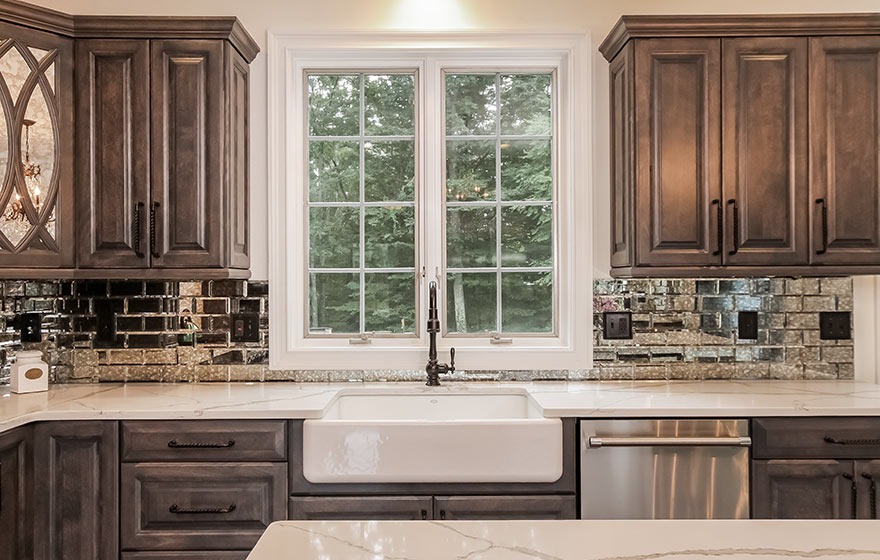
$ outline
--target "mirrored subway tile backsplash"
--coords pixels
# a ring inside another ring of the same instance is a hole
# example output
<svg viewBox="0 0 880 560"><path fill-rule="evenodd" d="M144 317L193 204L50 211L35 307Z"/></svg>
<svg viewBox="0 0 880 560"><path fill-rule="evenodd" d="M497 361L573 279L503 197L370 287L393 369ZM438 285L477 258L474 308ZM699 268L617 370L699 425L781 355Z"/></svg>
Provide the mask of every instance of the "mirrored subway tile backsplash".
<svg viewBox="0 0 880 560"><path fill-rule="evenodd" d="M55 382L126 382L148 381L181 382L241 381L422 381L425 374L422 370L338 371L271 371L268 367L268 283L229 280L181 282L91 281L2 281L2 311L0 315L0 383L7 383L9 368L17 349L41 347ZM755 279L681 279L595 280L594 285L594 370L510 371L457 371L449 380L478 381L662 379L849 379L853 378L853 341L829 341L819 339L820 311L853 311L851 278ZM632 311L633 335L632 340L605 340L602 335L602 311ZM17 313L36 312L42 316L43 342L22 344L12 322ZM259 342L232 342L229 333L235 313L257 314L259 322ZM758 339L742 340L737 337L738 311L758 312ZM116 334L109 337L101 326L115 325Z"/></svg>

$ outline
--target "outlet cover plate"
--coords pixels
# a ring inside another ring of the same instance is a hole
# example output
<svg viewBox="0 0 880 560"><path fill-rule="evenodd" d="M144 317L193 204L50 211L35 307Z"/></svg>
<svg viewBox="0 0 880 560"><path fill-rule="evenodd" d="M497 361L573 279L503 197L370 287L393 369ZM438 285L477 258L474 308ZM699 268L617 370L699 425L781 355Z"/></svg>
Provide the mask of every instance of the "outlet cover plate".
<svg viewBox="0 0 880 560"><path fill-rule="evenodd" d="M259 327L259 314L232 314L232 323L230 337L233 342L259 342L260 338Z"/></svg>
<svg viewBox="0 0 880 560"><path fill-rule="evenodd" d="M633 339L632 326L632 313L628 311L621 311L619 312L603 312L603 336L606 340L623 339Z"/></svg>
<svg viewBox="0 0 880 560"><path fill-rule="evenodd" d="M738 314L738 339L743 340L756 340L758 337L758 311L740 311Z"/></svg>
<svg viewBox="0 0 880 560"><path fill-rule="evenodd" d="M820 312L820 339L825 340L847 340L851 339L851 312Z"/></svg>

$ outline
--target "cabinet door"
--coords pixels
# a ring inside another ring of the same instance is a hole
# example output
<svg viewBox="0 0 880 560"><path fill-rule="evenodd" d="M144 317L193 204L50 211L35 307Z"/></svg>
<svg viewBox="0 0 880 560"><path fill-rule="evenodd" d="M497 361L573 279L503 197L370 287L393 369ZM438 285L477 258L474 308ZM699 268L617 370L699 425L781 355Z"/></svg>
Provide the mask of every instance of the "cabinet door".
<svg viewBox="0 0 880 560"><path fill-rule="evenodd" d="M22 427L0 435L0 560L17 560L33 557L33 526L34 521L32 505L33 479L30 427Z"/></svg>
<svg viewBox="0 0 880 560"><path fill-rule="evenodd" d="M857 496L857 517L860 519L880 519L878 515L878 500L880 500L880 460L874 460L870 461L855 461L855 475L859 490Z"/></svg>
<svg viewBox="0 0 880 560"><path fill-rule="evenodd" d="M722 112L723 116L723 190L728 221L725 263L731 265L804 265L808 263L807 104L807 38L742 38L723 40Z"/></svg>
<svg viewBox="0 0 880 560"><path fill-rule="evenodd" d="M224 74L224 45L222 40L157 40L151 42L151 195L149 212L154 230L151 235L152 266L172 268L223 267L224 194L223 189L224 114L225 85Z"/></svg>
<svg viewBox="0 0 880 560"><path fill-rule="evenodd" d="M611 173L611 266L616 267L632 266L633 240L633 201L634 181L633 177L635 156L633 140L634 121L634 55L633 44L629 42L610 64L610 88L611 114L610 121Z"/></svg>
<svg viewBox="0 0 880 560"><path fill-rule="evenodd" d="M74 47L73 40L0 22L0 145L5 146L0 163L0 268L67 268L74 266L74 241L73 118L73 67Z"/></svg>
<svg viewBox="0 0 880 560"><path fill-rule="evenodd" d="M321 497L301 497L295 496L290 499L289 510L289 519L294 520L421 520L430 519L432 514L432 498L428 496L368 496L346 497L331 496Z"/></svg>
<svg viewBox="0 0 880 560"><path fill-rule="evenodd" d="M35 479L39 481L35 493L35 502L41 529L35 541L35 559L40 560L108 560L118 558L118 489L119 471L117 422L74 421L70 422L48 422L35 425L34 442Z"/></svg>
<svg viewBox="0 0 880 560"><path fill-rule="evenodd" d="M853 461L817 460L761 460L753 462L752 485L752 502L753 518L760 519L850 519L855 517Z"/></svg>
<svg viewBox="0 0 880 560"><path fill-rule="evenodd" d="M828 264L880 264L880 37L826 37L810 39L810 115L812 231L811 258L813 263Z"/></svg>
<svg viewBox="0 0 880 560"><path fill-rule="evenodd" d="M149 198L149 40L114 40L94 39L77 41L76 52L77 76L77 166L78 190L77 205L79 267L136 268L149 266L147 243L147 205Z"/></svg>
<svg viewBox="0 0 880 560"><path fill-rule="evenodd" d="M638 216L636 252L638 265L721 265L717 208L720 201L720 132L719 111L720 41L716 39L688 39L640 40L636 42L635 58L636 210Z"/></svg>
<svg viewBox="0 0 880 560"><path fill-rule="evenodd" d="M437 496L434 501L434 518L440 520L552 520L576 518L576 497L570 496Z"/></svg>

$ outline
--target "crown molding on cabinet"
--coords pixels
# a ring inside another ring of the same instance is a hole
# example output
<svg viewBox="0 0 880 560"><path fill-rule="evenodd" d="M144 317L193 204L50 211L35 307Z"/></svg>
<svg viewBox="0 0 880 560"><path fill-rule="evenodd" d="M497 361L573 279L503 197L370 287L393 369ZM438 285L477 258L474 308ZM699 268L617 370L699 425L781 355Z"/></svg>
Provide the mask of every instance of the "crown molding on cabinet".
<svg viewBox="0 0 880 560"><path fill-rule="evenodd" d="M641 38L766 36L857 35L871 35L880 34L880 13L842 13L838 14L763 14L741 15L625 15L620 18L598 49L607 60L611 61L630 39Z"/></svg>
<svg viewBox="0 0 880 560"><path fill-rule="evenodd" d="M40 6L16 0L0 0L0 20L72 38L113 38L172 39L177 38L226 39L250 64L261 49L236 17L195 16L191 17L72 15Z"/></svg>

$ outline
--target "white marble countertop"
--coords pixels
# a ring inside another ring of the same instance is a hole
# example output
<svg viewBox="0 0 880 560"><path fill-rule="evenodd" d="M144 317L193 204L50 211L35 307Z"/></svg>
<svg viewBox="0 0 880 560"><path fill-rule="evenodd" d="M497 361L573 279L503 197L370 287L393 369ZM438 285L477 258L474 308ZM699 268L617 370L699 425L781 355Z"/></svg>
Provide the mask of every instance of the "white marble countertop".
<svg viewBox="0 0 880 560"><path fill-rule="evenodd" d="M200 419L312 418L321 416L325 406L342 390L465 391L528 390L548 417L707 417L880 415L880 385L840 381L643 381L623 382L449 383L437 389L414 383L232 383L168 384L162 383L53 385L47 393L10 394L8 386L0 389L0 432L29 422L45 420L129 419Z"/></svg>
<svg viewBox="0 0 880 560"><path fill-rule="evenodd" d="M284 521L271 524L249 556L247 560L446 560L455 558L473 560L669 560L725 559L732 560L820 559L880 560L880 540L876 521L773 521L767 520L733 521L464 521L444 522L422 521L372 521L356 522Z"/></svg>

